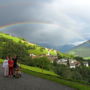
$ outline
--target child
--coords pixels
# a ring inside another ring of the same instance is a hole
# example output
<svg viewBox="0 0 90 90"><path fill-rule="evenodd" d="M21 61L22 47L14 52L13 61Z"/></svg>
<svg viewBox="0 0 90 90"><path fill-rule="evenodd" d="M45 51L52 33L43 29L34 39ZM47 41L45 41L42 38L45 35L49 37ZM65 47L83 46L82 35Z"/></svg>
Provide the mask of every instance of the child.
<svg viewBox="0 0 90 90"><path fill-rule="evenodd" d="M20 78L21 76L21 70L19 65L17 65L17 69L16 67L14 74L15 78Z"/></svg>

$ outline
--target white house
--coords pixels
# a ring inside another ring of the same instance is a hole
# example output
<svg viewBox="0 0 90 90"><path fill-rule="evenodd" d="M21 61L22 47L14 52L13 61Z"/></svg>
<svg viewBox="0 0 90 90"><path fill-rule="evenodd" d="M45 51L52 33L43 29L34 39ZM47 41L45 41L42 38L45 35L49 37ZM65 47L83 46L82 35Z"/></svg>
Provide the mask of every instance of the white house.
<svg viewBox="0 0 90 90"><path fill-rule="evenodd" d="M75 63L70 63L70 68L76 68Z"/></svg>
<svg viewBox="0 0 90 90"><path fill-rule="evenodd" d="M57 64L62 64L67 65L67 59L59 59L58 61L57 59Z"/></svg>
<svg viewBox="0 0 90 90"><path fill-rule="evenodd" d="M89 66L88 62L83 62L84 66L89 67Z"/></svg>

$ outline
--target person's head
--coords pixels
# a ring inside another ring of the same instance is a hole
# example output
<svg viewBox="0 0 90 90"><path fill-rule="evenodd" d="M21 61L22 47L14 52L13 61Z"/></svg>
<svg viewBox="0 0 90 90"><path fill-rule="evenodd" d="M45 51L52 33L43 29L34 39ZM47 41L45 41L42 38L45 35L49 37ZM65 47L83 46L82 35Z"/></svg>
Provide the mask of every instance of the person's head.
<svg viewBox="0 0 90 90"><path fill-rule="evenodd" d="M6 59L9 60L9 57L7 55Z"/></svg>
<svg viewBox="0 0 90 90"><path fill-rule="evenodd" d="M16 54L14 57L15 58L17 58Z"/></svg>
<svg viewBox="0 0 90 90"><path fill-rule="evenodd" d="M12 58L11 56L9 60L12 60Z"/></svg>

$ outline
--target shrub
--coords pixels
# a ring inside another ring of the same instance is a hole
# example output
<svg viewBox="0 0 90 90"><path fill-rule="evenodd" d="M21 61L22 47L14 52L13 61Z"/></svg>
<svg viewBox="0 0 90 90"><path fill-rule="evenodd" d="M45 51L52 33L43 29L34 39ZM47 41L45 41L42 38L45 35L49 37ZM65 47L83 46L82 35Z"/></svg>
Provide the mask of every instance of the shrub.
<svg viewBox="0 0 90 90"><path fill-rule="evenodd" d="M38 67L49 70L51 68L51 64L48 58L46 57L38 57L40 58L35 58L30 61L30 65L33 66Z"/></svg>

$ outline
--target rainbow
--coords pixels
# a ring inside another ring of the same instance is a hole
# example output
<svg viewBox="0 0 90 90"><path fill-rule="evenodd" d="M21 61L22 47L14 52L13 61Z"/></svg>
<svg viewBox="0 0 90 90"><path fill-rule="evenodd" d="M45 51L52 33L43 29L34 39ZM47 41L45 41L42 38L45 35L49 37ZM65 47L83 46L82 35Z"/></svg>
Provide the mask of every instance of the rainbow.
<svg viewBox="0 0 90 90"><path fill-rule="evenodd" d="M31 24L38 24L49 25L58 26L58 25L50 22L40 21L25 21L21 22L18 22L11 24L0 26L0 29L6 29L7 28L16 26L20 25ZM24 6L31 5L37 5L35 4L39 5L43 5L42 4L33 2L16 2L14 3L9 3L1 5L0 4L0 8L5 8L13 6L23 6L26 5Z"/></svg>
<svg viewBox="0 0 90 90"><path fill-rule="evenodd" d="M11 27L17 26L19 25L32 24L38 24L45 25L49 25L58 26L58 24L54 24L49 22L40 22L34 21L36 22L19 22L11 24L0 26L0 29L5 29Z"/></svg>

